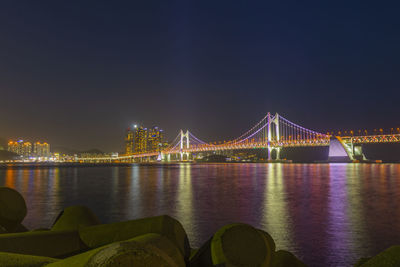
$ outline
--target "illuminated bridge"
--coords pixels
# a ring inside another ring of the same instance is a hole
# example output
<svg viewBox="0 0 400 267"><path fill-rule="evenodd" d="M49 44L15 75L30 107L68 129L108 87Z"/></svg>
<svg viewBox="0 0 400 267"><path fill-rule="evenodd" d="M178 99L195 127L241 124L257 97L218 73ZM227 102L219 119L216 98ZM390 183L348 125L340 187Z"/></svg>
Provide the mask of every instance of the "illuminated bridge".
<svg viewBox="0 0 400 267"><path fill-rule="evenodd" d="M279 160L281 149L287 147L300 147L329 146L329 157L346 157L350 160L364 160L366 159L362 152L362 144L371 143L400 143L400 134L361 136L349 136L343 137L337 136L333 136L305 128L290 121L276 113L275 115L268 114L263 118L250 129L238 137L232 140L221 142L208 143L198 138L189 131L180 131L174 140L169 146L161 151L157 151L120 156L115 158L78 158L80 162L101 161L134 161L152 158L159 161L171 161L173 157L176 160L190 160L193 154L205 152L227 151L232 150L255 149L266 149L268 154L268 160L272 160L272 152L274 151L276 155L275 160Z"/></svg>

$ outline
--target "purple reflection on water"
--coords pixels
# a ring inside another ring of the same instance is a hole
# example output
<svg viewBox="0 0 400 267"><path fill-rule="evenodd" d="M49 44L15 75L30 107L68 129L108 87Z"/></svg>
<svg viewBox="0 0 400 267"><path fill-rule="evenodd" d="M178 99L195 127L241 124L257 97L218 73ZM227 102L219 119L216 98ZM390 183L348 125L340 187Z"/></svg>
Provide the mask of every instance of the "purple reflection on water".
<svg viewBox="0 0 400 267"><path fill-rule="evenodd" d="M347 177L346 172L347 168L347 164L331 164L329 169L330 171L330 177L329 182L330 186L329 195L329 218L328 222L329 226L327 230L328 234L327 255L325 256L326 260L326 266L339 266L340 264L337 258L333 257L329 251L341 250L346 258L352 258L353 253L350 236L351 232L351 225L348 218L349 206L347 195Z"/></svg>

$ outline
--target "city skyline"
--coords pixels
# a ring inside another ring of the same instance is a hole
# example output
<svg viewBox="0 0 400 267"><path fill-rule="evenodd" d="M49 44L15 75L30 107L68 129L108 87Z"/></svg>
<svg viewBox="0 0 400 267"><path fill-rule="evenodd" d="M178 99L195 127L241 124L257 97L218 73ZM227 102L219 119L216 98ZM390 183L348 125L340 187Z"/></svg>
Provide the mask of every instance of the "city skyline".
<svg viewBox="0 0 400 267"><path fill-rule="evenodd" d="M119 148L112 151L105 151L99 150L95 147L87 147L81 148L74 146L71 147L55 146L57 151L61 150L62 151L66 150L76 151L71 154L87 153L92 150L97 150L107 154L107 153L118 152L122 154L129 154L135 152L142 152L149 151L146 149L147 143L147 136L142 138L146 145L143 149L134 149L135 142L134 138L133 131L137 129L143 129L147 132L151 130L158 129L162 132L161 142L163 143L162 147L166 147L171 140L165 139L165 135L164 130L157 126L153 126L148 128L141 125L136 124L132 124L131 126L126 128L122 147ZM370 136L379 135L400 134L400 127L380 128L365 128L360 129L345 129L333 130L324 132L324 134L335 136ZM21 138L11 138L0 140L4 142L3 150L7 148L6 142L19 142L18 140L22 141L28 139L20 137ZM215 140L204 140L208 143L212 144L216 144L220 142L226 142L221 139ZM129 142L127 138L129 133L132 133L130 142L132 143L129 145L133 147L129 151L127 142ZM2 146L0 141L0 151ZM179 136L179 130L175 132L177 132ZM33 143L41 143L37 141ZM31 143L30 140L26 142Z"/></svg>
<svg viewBox="0 0 400 267"><path fill-rule="evenodd" d="M215 141L229 139L255 123L254 118L265 116L265 110L276 111L306 127L322 132L334 130L387 129L399 127L397 115L400 109L395 100L400 98L400 82L397 76L400 67L398 2L379 7L371 3L245 3L204 2L200 3L177 2L168 4L155 2L115 4L104 2L89 3L39 4L28 1L17 3L5 3L0 11L3 27L0 31L3 41L0 45L1 62L0 91L3 100L0 106L0 137L8 138L22 135L29 140L44 137L53 145L85 150L95 148L107 151L124 151L124 130L134 124L159 125L167 132L166 140L172 140L180 129L188 129L204 140Z"/></svg>

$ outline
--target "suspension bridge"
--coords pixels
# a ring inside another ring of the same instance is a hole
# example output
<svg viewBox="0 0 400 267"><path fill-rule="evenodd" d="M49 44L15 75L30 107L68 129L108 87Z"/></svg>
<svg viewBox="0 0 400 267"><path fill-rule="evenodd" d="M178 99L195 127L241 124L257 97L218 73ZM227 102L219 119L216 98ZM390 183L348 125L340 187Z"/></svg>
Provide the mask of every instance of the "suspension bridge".
<svg viewBox="0 0 400 267"><path fill-rule="evenodd" d="M200 153L209 152L254 149L266 149L269 161L276 160L280 160L280 153L283 148L292 147L304 147L329 146L329 157L347 157L350 161L359 160L366 160L362 150L362 145L369 143L400 143L400 134L386 134L359 136L334 136L308 129L290 121L277 113L273 115L268 112L262 119L251 128L238 137L228 141L218 142L206 142L198 138L188 130L185 131L181 130L169 146L159 151L150 151L143 153L135 153L112 158L107 157L101 158L78 158L79 162L124 161L136 161L142 159L164 161L168 162L173 160L182 161L187 161L193 159L193 155ZM274 160L272 157L273 151L275 155Z"/></svg>

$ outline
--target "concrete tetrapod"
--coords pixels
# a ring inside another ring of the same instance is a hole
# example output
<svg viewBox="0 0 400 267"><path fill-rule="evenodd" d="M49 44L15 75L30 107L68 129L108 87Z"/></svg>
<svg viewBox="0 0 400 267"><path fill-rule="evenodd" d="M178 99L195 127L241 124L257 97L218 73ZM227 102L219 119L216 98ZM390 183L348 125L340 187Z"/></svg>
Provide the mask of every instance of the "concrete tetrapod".
<svg viewBox="0 0 400 267"><path fill-rule="evenodd" d="M283 250L277 250L279 251L275 252L272 258L271 265L271 267L288 267L286 266L295 267L306 267L306 266L303 262L298 259L291 253L287 251Z"/></svg>
<svg viewBox="0 0 400 267"><path fill-rule="evenodd" d="M48 265L50 267L67 267L71 266L78 267L103 267L124 266L147 267L185 267L186 265L183 257L179 249L167 238L155 233L142 235L122 242L117 242L91 250L86 252Z"/></svg>
<svg viewBox="0 0 400 267"><path fill-rule="evenodd" d="M8 233L6 229L0 225L0 234Z"/></svg>
<svg viewBox="0 0 400 267"><path fill-rule="evenodd" d="M14 228L14 231L10 232L5 229L5 228L0 225L0 234L9 233L14 233L27 232L28 230L25 226L21 224L17 224Z"/></svg>
<svg viewBox="0 0 400 267"><path fill-rule="evenodd" d="M30 232L5 234L0 234L0 251L14 253L50 257L64 257L75 254L87 249L87 248L81 241L77 231L34 231Z"/></svg>
<svg viewBox="0 0 400 267"><path fill-rule="evenodd" d="M225 266L269 266L273 253L274 244L260 231L249 225L236 223L227 225L221 228L214 234L212 238L205 243L191 259L190 266L214 266L218 265Z"/></svg>
<svg viewBox="0 0 400 267"><path fill-rule="evenodd" d="M270 245L272 251L275 252L276 248L276 245L271 235L265 231L258 229L256 229L260 232L261 232L268 241Z"/></svg>
<svg viewBox="0 0 400 267"><path fill-rule="evenodd" d="M166 237L180 250L186 262L189 260L190 252L190 247L187 235L183 227L180 222L167 215L159 216L121 222L84 227L79 229L79 235L84 244L91 248L95 248L115 242L130 239L142 235L150 233L156 233Z"/></svg>
<svg viewBox="0 0 400 267"><path fill-rule="evenodd" d="M52 230L76 230L80 227L100 224L100 222L96 215L88 208L84 206L71 206L64 209L58 216L51 229Z"/></svg>
<svg viewBox="0 0 400 267"><path fill-rule="evenodd" d="M380 253L366 261L359 266L363 267L396 267L400 266L400 246L393 246L389 248Z"/></svg>
<svg viewBox="0 0 400 267"><path fill-rule="evenodd" d="M57 259L46 257L28 255L18 254L12 253L0 252L0 266L5 267L35 267L44 266L50 263L56 262L58 260Z"/></svg>
<svg viewBox="0 0 400 267"><path fill-rule="evenodd" d="M5 187L0 187L0 225L4 228L9 232L13 232L18 231L18 227L20 227L20 224L25 217L27 213L27 209L25 201L21 194L15 190L11 188Z"/></svg>

